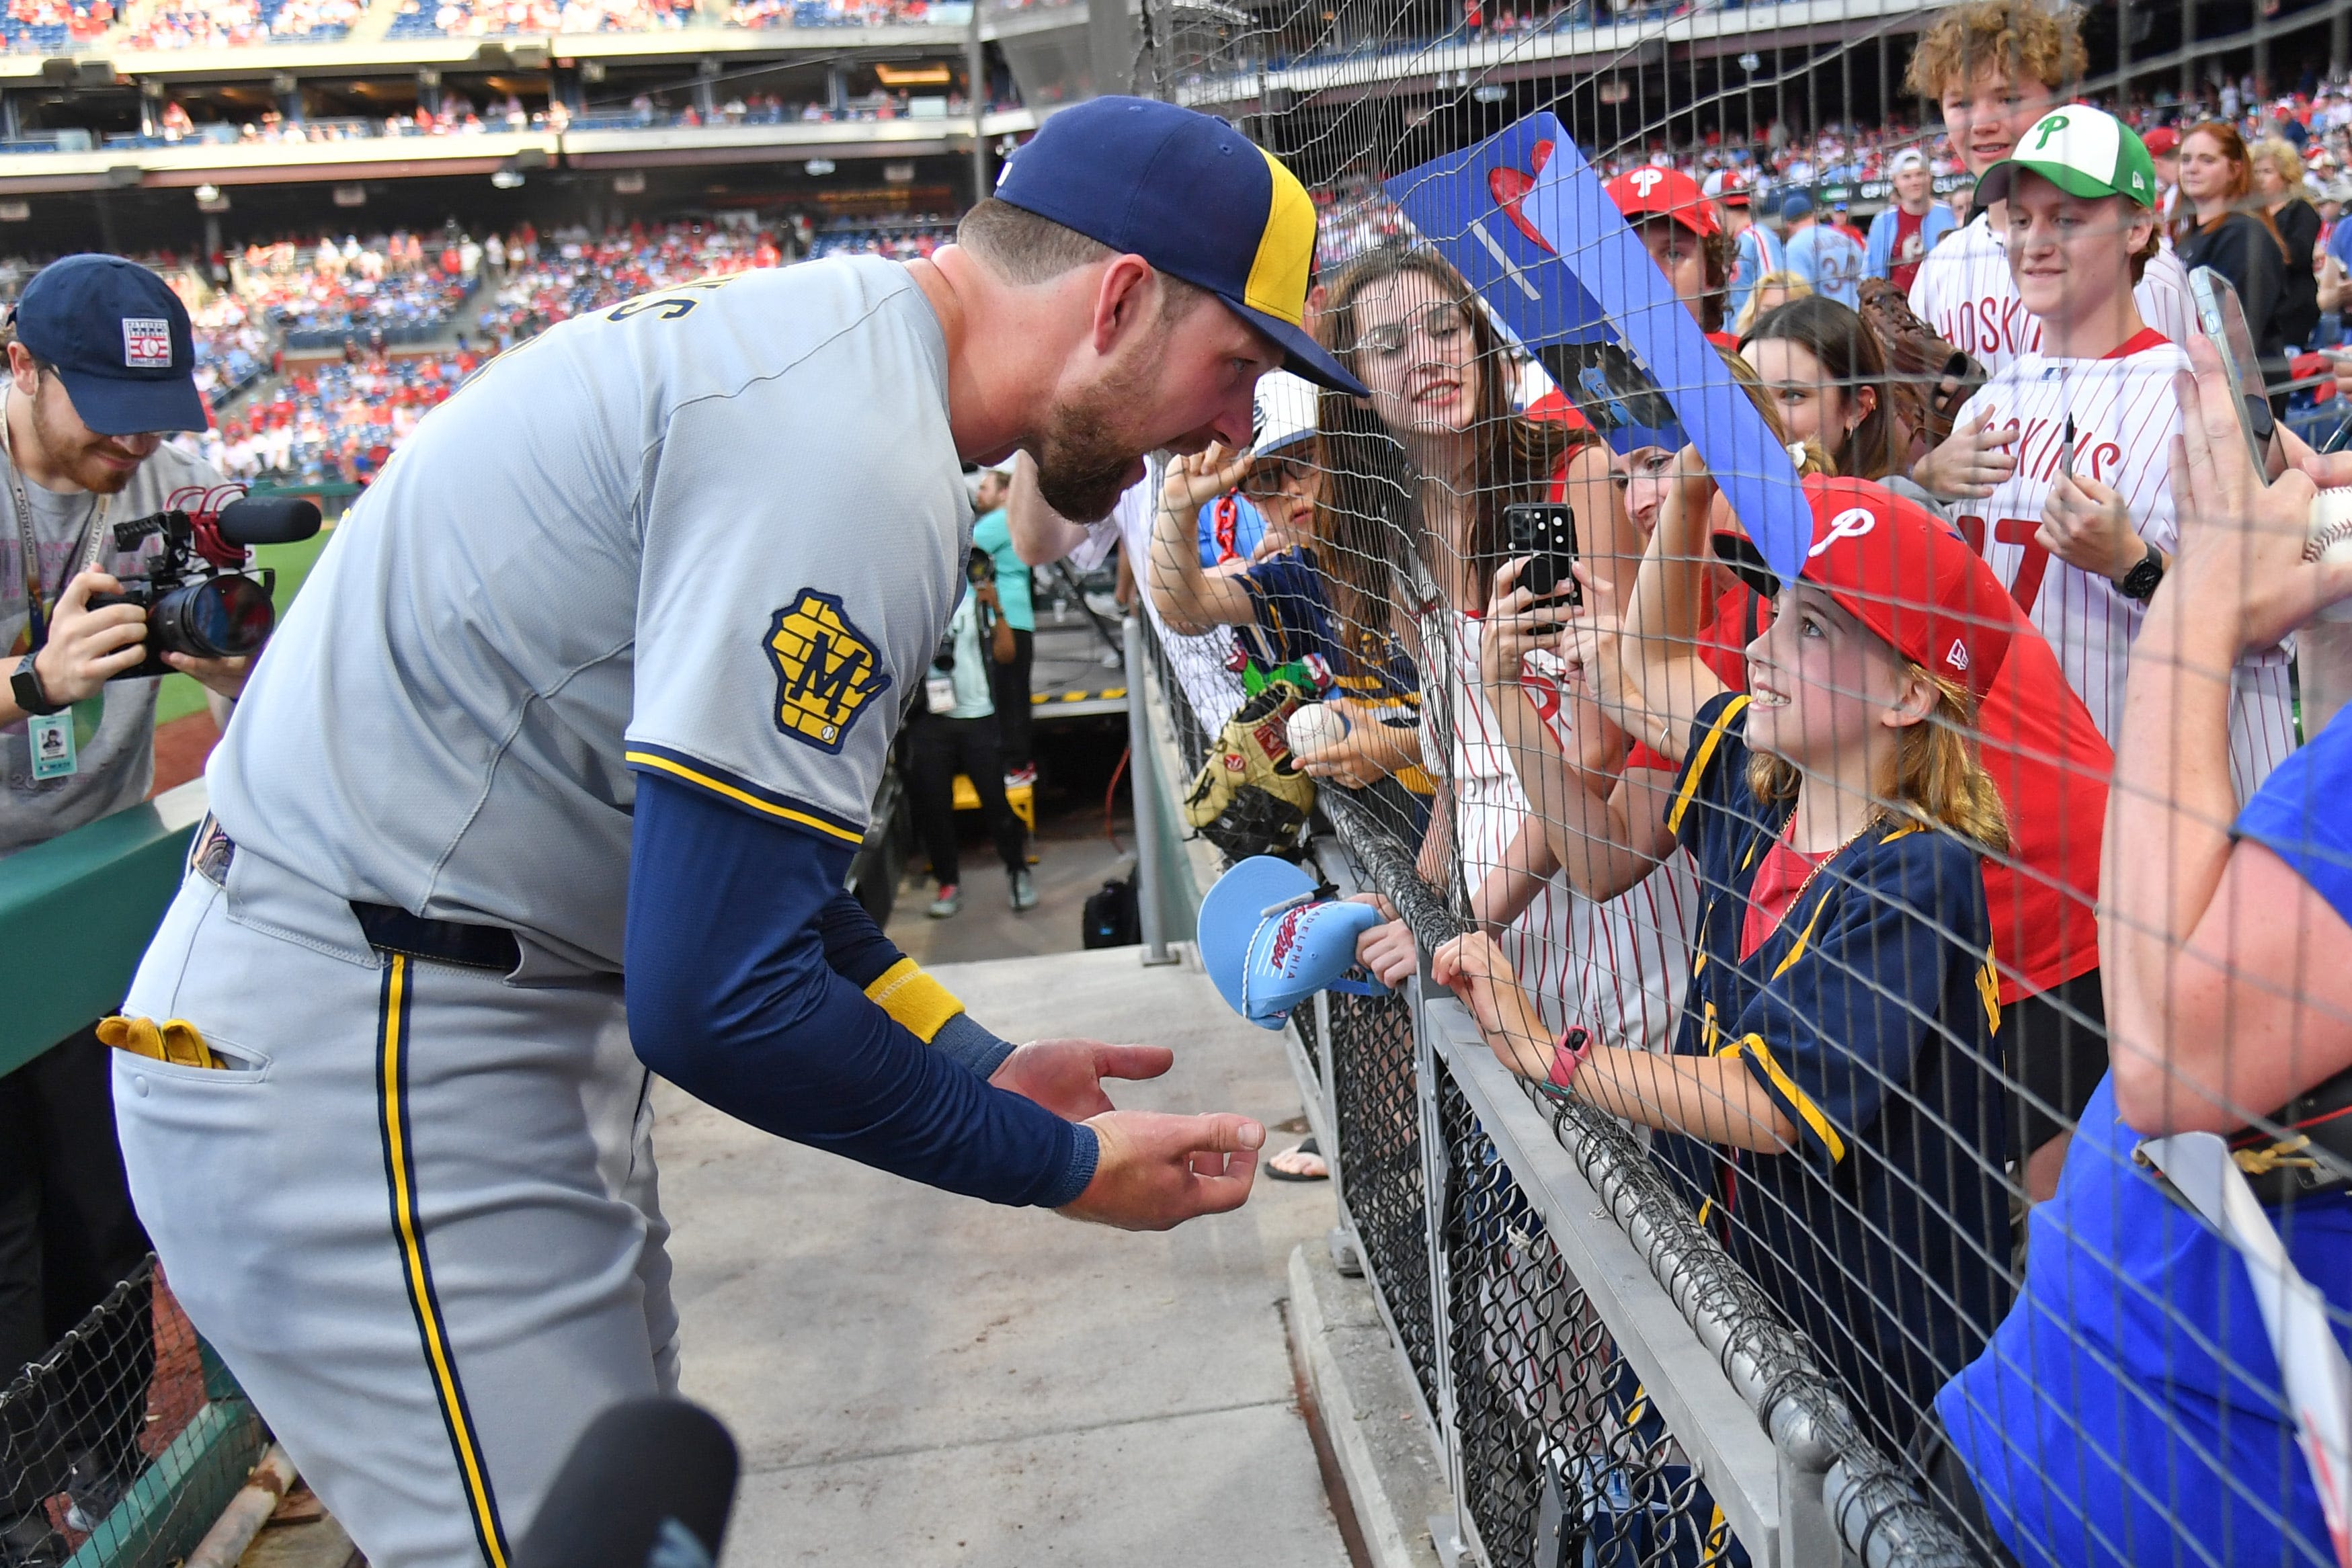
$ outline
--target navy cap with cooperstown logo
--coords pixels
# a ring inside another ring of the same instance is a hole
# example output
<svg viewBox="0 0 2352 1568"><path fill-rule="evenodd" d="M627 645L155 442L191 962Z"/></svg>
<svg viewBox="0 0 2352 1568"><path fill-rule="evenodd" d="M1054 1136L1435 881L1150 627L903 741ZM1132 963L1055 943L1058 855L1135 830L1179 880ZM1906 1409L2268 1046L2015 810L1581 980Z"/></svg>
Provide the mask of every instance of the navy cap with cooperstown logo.
<svg viewBox="0 0 2352 1568"><path fill-rule="evenodd" d="M13 313L17 339L37 359L55 366L80 421L97 434L120 436L207 428L205 407L194 382L194 359L190 319L182 302L156 273L120 256L86 253L57 261L38 273L26 287Z"/></svg>
<svg viewBox="0 0 2352 1568"><path fill-rule="evenodd" d="M1210 292L1282 347L1288 369L1323 386L1362 397L1370 394L1305 329L1305 307L1313 272L1317 214L1306 188L1282 163L1218 119L1171 104L1132 97L1106 96L1058 111L1006 162L993 194L998 198L1125 253L1139 255L1156 268Z"/></svg>

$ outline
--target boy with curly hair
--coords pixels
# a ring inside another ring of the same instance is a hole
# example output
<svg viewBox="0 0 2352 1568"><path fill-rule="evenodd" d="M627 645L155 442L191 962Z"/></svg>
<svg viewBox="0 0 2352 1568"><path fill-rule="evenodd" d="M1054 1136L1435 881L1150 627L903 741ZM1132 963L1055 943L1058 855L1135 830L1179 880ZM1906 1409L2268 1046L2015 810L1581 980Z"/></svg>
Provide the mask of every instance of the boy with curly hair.
<svg viewBox="0 0 2352 1568"><path fill-rule="evenodd" d="M1945 12L1920 38L1906 73L1906 89L1939 104L1953 152L1979 182L2051 109L2063 106L2062 87L2082 76L2087 63L2076 9L2052 12L2034 0L1975 0ZM1977 216L1927 254L1911 286L1909 303L1939 334L1997 375L2018 357L2041 347L2041 325L2024 307L2010 272L2003 242L2007 225L2000 203L1981 201ZM2191 319L2186 272L2152 234L2135 263L2135 294L2143 321L2177 344L2188 340ZM1985 445L2000 444L1997 432L1986 434Z"/></svg>

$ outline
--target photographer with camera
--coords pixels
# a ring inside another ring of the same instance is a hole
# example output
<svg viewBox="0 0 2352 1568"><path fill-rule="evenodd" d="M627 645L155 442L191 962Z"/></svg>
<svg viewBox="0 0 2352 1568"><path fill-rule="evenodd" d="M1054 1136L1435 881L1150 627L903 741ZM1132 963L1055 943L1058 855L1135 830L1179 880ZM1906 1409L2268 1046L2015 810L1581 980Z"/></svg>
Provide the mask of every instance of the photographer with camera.
<svg viewBox="0 0 2352 1568"><path fill-rule="evenodd" d="M1007 800L992 680L995 669L1013 663L1018 653L1013 630L1003 612L992 553L975 544L967 555L967 591L950 619L907 727L907 751L913 816L929 858L939 891L928 912L932 918L950 918L961 911L962 902L953 785L959 770L970 778L1008 875L1010 908L1024 913L1038 902L1034 879L1026 865L1024 831Z"/></svg>
<svg viewBox="0 0 2352 1568"><path fill-rule="evenodd" d="M119 257L85 254L55 263L31 280L1 336L8 363L0 455L10 536L0 555L0 858L143 800L152 784L155 679L111 679L149 662L147 612L137 602L103 603L145 572L169 541L154 534L121 545L116 526L174 509L210 512L225 486L215 471L163 444L163 433L205 428L186 310L158 276ZM87 1028L0 1080L0 1385L52 1344L143 1259L149 1243L131 1209L113 1128L108 1052ZM66 1380L107 1392L70 1416L74 1430L42 1434L20 1468L1 1453L0 1557L39 1549L49 1530L37 1500L64 1489L87 1518L102 1517L136 1460L149 1358L144 1349L113 1353L140 1365L91 1364ZM167 653L162 661L205 682L221 713L244 683L249 659L201 660Z"/></svg>

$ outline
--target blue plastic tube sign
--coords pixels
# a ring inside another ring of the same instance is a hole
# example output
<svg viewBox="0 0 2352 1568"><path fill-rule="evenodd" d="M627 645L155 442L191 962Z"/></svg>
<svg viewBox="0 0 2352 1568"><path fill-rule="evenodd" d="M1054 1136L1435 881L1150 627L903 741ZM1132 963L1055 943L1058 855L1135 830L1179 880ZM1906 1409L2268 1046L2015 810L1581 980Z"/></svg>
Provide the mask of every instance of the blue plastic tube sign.
<svg viewBox="0 0 2352 1568"><path fill-rule="evenodd" d="M1784 581L1796 580L1811 542L1812 519L1792 462L1609 196L1603 185L1554 116L1539 112L1478 144L1396 176L1384 187L1422 236L1459 270L1511 333L1558 373L1560 352L1578 345L1617 343L1667 404L1769 563ZM1621 395L1622 388L1590 372L1563 390L1581 405Z"/></svg>

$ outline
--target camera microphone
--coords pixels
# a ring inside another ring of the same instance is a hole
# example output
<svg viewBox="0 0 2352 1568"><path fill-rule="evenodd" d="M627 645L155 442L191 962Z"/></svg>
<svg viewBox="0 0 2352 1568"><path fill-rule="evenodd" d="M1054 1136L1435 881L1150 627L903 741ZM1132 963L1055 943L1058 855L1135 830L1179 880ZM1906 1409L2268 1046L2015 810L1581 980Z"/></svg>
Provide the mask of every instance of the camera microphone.
<svg viewBox="0 0 2352 1568"><path fill-rule="evenodd" d="M737 1448L722 1425L709 1412L678 1398L643 1398L609 1407L590 1424L560 1469L512 1560L514 1568L708 1568L718 1560L738 1476Z"/></svg>
<svg viewBox="0 0 2352 1568"><path fill-rule="evenodd" d="M299 542L317 535L322 521L317 504L299 497L278 496L261 497L247 496L226 505L217 515L215 526L220 538L230 546L246 547Z"/></svg>

